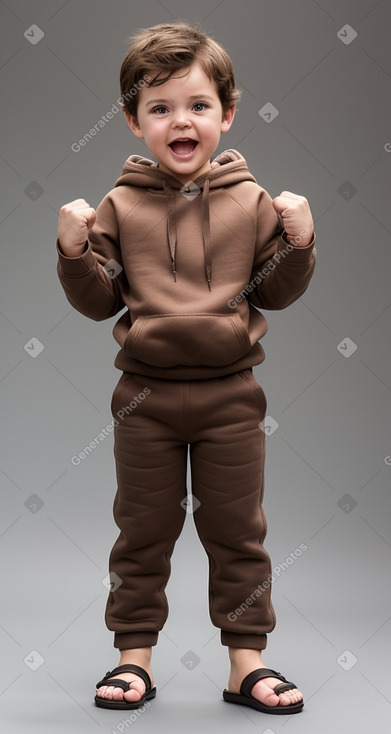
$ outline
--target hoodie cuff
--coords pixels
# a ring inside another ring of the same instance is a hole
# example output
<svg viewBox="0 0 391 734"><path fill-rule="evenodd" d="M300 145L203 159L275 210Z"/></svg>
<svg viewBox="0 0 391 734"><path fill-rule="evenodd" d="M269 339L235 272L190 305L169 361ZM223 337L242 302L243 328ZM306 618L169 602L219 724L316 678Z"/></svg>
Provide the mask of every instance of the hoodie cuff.
<svg viewBox="0 0 391 734"><path fill-rule="evenodd" d="M92 251L88 240L86 240L85 247L80 256L72 257L67 257L62 250L59 243L59 238L56 241L56 247L58 255L60 268L63 274L71 276L79 276L89 271L95 267L96 261Z"/></svg>
<svg viewBox="0 0 391 734"><path fill-rule="evenodd" d="M284 230L281 235L278 243L277 252L286 251L287 244L294 248L289 250L289 260L292 262L307 262L311 260L312 254L314 250L316 241L316 233L314 232L312 240L308 245L304 247L296 246L292 245L287 238L286 230Z"/></svg>

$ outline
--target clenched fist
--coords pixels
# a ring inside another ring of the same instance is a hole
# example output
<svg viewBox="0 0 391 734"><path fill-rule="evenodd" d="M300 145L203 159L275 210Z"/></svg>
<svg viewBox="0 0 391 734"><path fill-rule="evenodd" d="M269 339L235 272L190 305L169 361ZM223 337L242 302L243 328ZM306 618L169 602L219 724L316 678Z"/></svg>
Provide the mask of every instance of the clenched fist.
<svg viewBox="0 0 391 734"><path fill-rule="evenodd" d="M61 207L58 222L58 237L61 248L66 256L71 257L76 257L80 255L84 248L89 232L92 228L96 219L96 211L83 199L78 199Z"/></svg>
<svg viewBox="0 0 391 734"><path fill-rule="evenodd" d="M283 191L281 194L272 200L273 206L279 217L280 221L286 232L287 239L292 246L303 247L308 246L312 241L314 234L314 224L309 204L306 198L288 191Z"/></svg>

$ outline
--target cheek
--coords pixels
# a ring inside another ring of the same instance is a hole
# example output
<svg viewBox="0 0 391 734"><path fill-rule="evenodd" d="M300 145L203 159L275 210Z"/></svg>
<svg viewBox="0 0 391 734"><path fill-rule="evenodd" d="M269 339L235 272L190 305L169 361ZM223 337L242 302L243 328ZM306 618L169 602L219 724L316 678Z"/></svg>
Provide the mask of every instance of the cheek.
<svg viewBox="0 0 391 734"><path fill-rule="evenodd" d="M212 119L208 119L203 126L203 132L207 137L214 138L220 134L220 118L217 116Z"/></svg>
<svg viewBox="0 0 391 734"><path fill-rule="evenodd" d="M165 126L161 121L157 121L149 124L147 128L148 132L150 138L157 141L162 140L166 133Z"/></svg>
<svg viewBox="0 0 391 734"><path fill-rule="evenodd" d="M145 139L149 141L150 143L154 144L158 143L159 139L159 131L152 125L144 127L144 135Z"/></svg>
<svg viewBox="0 0 391 734"><path fill-rule="evenodd" d="M220 130L219 125L215 124L217 125L209 126L209 128L205 134L205 139L209 140L211 144L215 144L219 139L220 135Z"/></svg>

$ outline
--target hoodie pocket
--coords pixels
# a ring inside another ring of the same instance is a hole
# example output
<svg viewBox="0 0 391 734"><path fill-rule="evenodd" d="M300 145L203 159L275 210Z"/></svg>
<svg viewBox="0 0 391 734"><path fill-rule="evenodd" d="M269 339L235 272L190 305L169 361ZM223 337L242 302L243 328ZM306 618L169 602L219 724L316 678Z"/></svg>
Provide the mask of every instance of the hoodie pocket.
<svg viewBox="0 0 391 734"><path fill-rule="evenodd" d="M238 313L230 314L215 314L193 313L191 314L162 314L137 317L126 337L123 350L131 357L145 363L160 367L191 366L222 366L234 363L251 349L251 342L245 325Z"/></svg>

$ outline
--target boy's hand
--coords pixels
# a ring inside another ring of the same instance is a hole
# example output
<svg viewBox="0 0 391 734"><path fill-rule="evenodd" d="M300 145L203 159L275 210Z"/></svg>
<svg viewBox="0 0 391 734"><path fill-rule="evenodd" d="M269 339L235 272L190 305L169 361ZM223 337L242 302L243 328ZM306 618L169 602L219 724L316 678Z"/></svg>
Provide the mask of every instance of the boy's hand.
<svg viewBox="0 0 391 734"><path fill-rule="evenodd" d="M285 230L287 235L287 239L291 245L298 247L307 247L311 242L314 235L314 224L309 204L306 198L288 191L283 191L281 194L272 200L273 206L279 217L281 223Z"/></svg>
<svg viewBox="0 0 391 734"><path fill-rule="evenodd" d="M73 257L77 257L83 252L88 235L94 224L96 219L96 211L83 199L78 199L61 207L58 222L58 237L60 245L66 256Z"/></svg>

